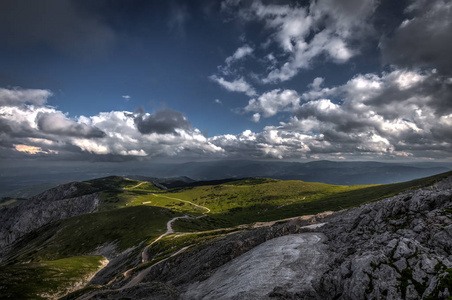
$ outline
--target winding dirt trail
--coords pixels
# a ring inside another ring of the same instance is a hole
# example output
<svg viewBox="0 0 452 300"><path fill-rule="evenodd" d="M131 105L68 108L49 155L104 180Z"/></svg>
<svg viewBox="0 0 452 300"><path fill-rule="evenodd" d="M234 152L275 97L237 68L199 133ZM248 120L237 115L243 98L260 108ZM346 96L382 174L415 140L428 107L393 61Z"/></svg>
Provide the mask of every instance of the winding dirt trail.
<svg viewBox="0 0 452 300"><path fill-rule="evenodd" d="M169 199L171 199L188 203L196 207L198 207L202 209L207 210L202 214L210 213L211 211L210 209L204 206L199 205L189 201L177 198L165 196L163 195L159 195L152 193L153 196L158 197L163 197Z"/></svg>
<svg viewBox="0 0 452 300"><path fill-rule="evenodd" d="M170 234L174 233L174 231L172 227L172 223L178 219L189 218L189 217L190 216L186 215L181 217L176 217L170 220L167 224L167 231L163 234L161 235L151 243L144 248L141 255L142 257L142 263L146 263L150 261L150 259L148 251L149 247L150 247L155 243L165 236Z"/></svg>
<svg viewBox="0 0 452 300"><path fill-rule="evenodd" d="M141 271L131 279L128 283L121 287L117 289L113 290L102 290L94 291L77 298L77 300L87 300L101 293L108 292L119 292L126 289L133 287L141 282L150 272L153 267L160 264L173 257L182 253L187 250L191 246L186 246L174 253L172 255L153 264ZM179 219L186 218L190 218L190 216L186 215L182 216L176 217L167 222L167 231L161 235L143 249L141 253L142 259L142 263L150 262L150 258L148 252L148 248L165 236L174 233L172 226L173 222ZM308 219L313 217L315 215L308 215L310 216L305 216L289 218L270 222L262 222L254 224L253 228L271 226L280 221L287 221L298 218L304 219ZM300 228L314 229L323 226L328 223L314 223L316 224L307 225ZM136 267L126 271L123 275L127 278L131 276L132 272ZM333 213L329 211L322 213L317 215L328 215ZM172 199L180 200L186 202L190 202L180 199L174 198ZM246 226L247 225L241 225L237 227ZM216 229L211 231L217 231Z"/></svg>
<svg viewBox="0 0 452 300"><path fill-rule="evenodd" d="M141 282L144 278L151 270L151 268L161 263L162 263L170 258L175 256L183 252L189 248L191 246L187 246L182 248L168 257L164 259L163 259L156 263L148 267L139 273L130 281L127 284L120 288L115 290L116 291L122 291L122 290L130 288L136 285Z"/></svg>
<svg viewBox="0 0 452 300"><path fill-rule="evenodd" d="M124 189L133 189L138 187L142 185L143 184L148 183L146 182L141 182L137 184L137 185L130 187Z"/></svg>
<svg viewBox="0 0 452 300"><path fill-rule="evenodd" d="M149 248L155 243L165 236L174 233L174 231L172 227L172 223L178 219L189 218L189 215L184 215L186 216L182 216L176 217L167 222L167 231L158 237L143 249L141 253L142 260L142 264L146 263L150 261L150 257L148 251ZM126 278L130 277L132 272L136 267L130 269L123 273L123 274Z"/></svg>
<svg viewBox="0 0 452 300"><path fill-rule="evenodd" d="M120 288L112 291L121 291L128 288L132 287L141 282L145 276L149 273L152 267L161 263L183 252L191 246L188 246L181 249L174 253L170 256L148 267L140 272L131 280L127 284ZM174 231L172 227L172 223L176 220L186 218L191 218L187 215L176 217L167 222L167 231L161 235L143 249L141 253L142 259L142 264L146 263L150 261L150 257L148 251L149 247L151 246L165 236L174 233ZM76 300L87 300L104 291L94 291L83 296ZM130 277L132 272L135 268L130 269L123 273L126 278Z"/></svg>

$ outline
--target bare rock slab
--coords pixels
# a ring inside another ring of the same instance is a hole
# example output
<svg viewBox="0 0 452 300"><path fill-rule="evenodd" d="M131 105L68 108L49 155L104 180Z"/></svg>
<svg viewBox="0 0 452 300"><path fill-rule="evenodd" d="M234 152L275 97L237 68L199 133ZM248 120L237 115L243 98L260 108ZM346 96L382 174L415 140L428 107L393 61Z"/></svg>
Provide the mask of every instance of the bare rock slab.
<svg viewBox="0 0 452 300"><path fill-rule="evenodd" d="M312 286L312 282L319 279L327 268L328 254L324 242L326 238L323 233L303 233L279 237L266 242L238 257L217 269L213 275L205 281L193 283L181 298L188 299L270 299L269 295L273 292L291 294L301 293L314 295L315 291Z"/></svg>

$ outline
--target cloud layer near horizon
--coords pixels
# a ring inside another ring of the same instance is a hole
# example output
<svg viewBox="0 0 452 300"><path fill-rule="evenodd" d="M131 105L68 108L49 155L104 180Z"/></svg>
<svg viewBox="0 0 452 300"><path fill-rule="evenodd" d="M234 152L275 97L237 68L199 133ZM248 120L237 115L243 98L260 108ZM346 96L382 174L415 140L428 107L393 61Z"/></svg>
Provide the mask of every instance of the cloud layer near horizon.
<svg viewBox="0 0 452 300"><path fill-rule="evenodd" d="M310 158L329 159L408 159L452 159L452 59L450 55L452 44L452 3L444 0L413 0L404 11L404 18L389 32L379 32L373 21L379 7L379 1L365 0L329 1L325 0L311 1L309 5L270 4L257 0L242 3L238 0L222 1L222 11L240 22L260 24L267 39L265 43L257 45L246 40L205 80L217 83L225 91L246 95L247 99L236 112L257 123L276 119L278 124L268 125L257 131L245 129L240 134L225 134L207 137L182 112L166 109L147 113L142 110L100 112L94 115L73 117L46 103L53 92L45 89L0 88L0 154L2 158L33 156L72 159L90 158L95 160L150 159L162 157L178 157L188 159L245 158L298 159ZM344 64L360 54L362 41L373 38L378 45L384 70L356 74L336 85L326 85L329 76L314 78L307 87L287 88L281 85L320 62ZM260 65L263 72L257 74L243 65L250 61Z"/></svg>
<svg viewBox="0 0 452 300"><path fill-rule="evenodd" d="M193 127L182 113L168 109L153 113L118 111L102 112L94 116L81 116L71 120L64 113L44 104L25 104L38 102L32 95L40 95L46 91L16 89L0 92L14 98L16 102L0 108L0 127L2 155L7 156L19 151L17 144L41 149L32 155L61 155L65 156L89 154L93 156L103 156L128 158L145 157L150 158L180 156L188 159L207 158L266 158L283 159L314 158L369 158L390 159L400 157L443 158L452 157L452 111L447 96L452 92L452 78L441 77L435 72L420 72L395 70L389 73L357 75L342 86L322 87L317 78L306 92L299 94L293 90L273 90L249 101L244 110L266 118L282 112L291 114L288 121L275 126L267 126L260 132L245 131L237 135L227 134L206 138L199 129ZM340 103L334 103L332 99L341 99ZM31 155L25 147L24 154Z"/></svg>

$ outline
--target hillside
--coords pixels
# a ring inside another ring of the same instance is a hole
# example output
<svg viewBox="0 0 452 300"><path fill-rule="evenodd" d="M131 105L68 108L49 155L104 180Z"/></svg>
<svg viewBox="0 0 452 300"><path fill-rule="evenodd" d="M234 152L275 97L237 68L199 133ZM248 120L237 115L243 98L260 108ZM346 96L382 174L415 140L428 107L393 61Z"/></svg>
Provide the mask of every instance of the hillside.
<svg viewBox="0 0 452 300"><path fill-rule="evenodd" d="M398 230L417 227L413 232L423 233L427 228L418 226L433 216L441 217L430 222L447 224L451 189L451 172L399 184L362 186L344 186L258 178L236 179L197 183L184 179L184 185L166 190L157 183L114 176L60 186L45 192L15 207L0 209L0 217L12 224L24 224L3 226L0 231L4 245L0 268L5 275L0 277L1 295L17 298L43 298L66 294L90 281L91 286L69 295L67 299L75 299L84 294L94 298L104 297L140 299L141 295L155 295L155 299L199 298L218 299L219 295L227 295L226 299L243 299L244 294L234 295L219 291L209 296L203 294L222 279L213 273L223 267L232 280L247 280L256 275L235 274L238 265L227 266L237 256L238 263L266 253L272 253L269 258L285 252L284 257L291 257L287 267L306 264L295 253L312 249L321 253L328 252L327 259L318 262L325 265L315 274L336 280L338 276L333 269L329 269L332 256L335 262L346 259L352 260L352 253L382 252L388 257L389 263L382 259L373 261L377 266L388 264L392 268L393 262L384 248L373 249L368 240L375 237L381 245L392 245L394 239L408 245L406 239L415 240L414 234ZM444 273L452 266L441 251L450 251L435 244L423 246L424 240L412 242L443 265L440 269ZM285 245L305 244L303 250L284 250L278 240L262 248L253 249L267 240L310 230L310 235L296 237L292 240L282 240ZM271 291L277 299L286 294L295 299L297 288L286 289L288 283L281 281L281 288L273 286ZM414 281L402 269L395 272L393 277L408 276L402 283L406 289L394 288L391 293L406 295L408 288ZM321 295L317 282L309 281L309 291ZM441 282L438 272L429 274L428 283L432 286L434 279ZM430 204L413 206L412 201L419 201L420 194ZM439 230L427 234L438 235L448 227L434 225ZM320 222L328 224L314 229L306 226ZM96 199L93 206L85 204L84 199ZM37 212L41 215L36 222L30 215ZM274 270L282 278L287 277L282 270ZM431 288L436 296L443 291ZM284 265L288 261L276 261L276 265ZM351 234L360 236L360 240L352 239ZM372 276L365 286L373 285ZM82 265L88 263L83 271L77 267ZM42 285L45 276L49 285ZM257 285L256 290L268 291ZM341 285L333 280L329 285ZM249 257L240 258L246 251ZM367 203L363 207L346 210ZM408 218L403 214L413 211ZM352 294L342 299L353 299ZM61 212L49 214L46 210ZM107 259L108 265L100 267ZM190 290L200 291L193 295ZM391 196L386 200L374 202Z"/></svg>

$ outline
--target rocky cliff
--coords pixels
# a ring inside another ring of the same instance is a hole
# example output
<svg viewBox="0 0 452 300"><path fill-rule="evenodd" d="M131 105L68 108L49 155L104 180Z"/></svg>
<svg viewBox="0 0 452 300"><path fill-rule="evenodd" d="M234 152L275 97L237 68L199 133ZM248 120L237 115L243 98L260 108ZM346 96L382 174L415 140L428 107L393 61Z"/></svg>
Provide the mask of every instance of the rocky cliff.
<svg viewBox="0 0 452 300"><path fill-rule="evenodd" d="M10 245L24 235L44 225L57 220L87 213L94 211L101 202L96 191L89 185L85 183L73 182L56 187L31 198L23 204L13 208L0 210L0 260L2 254L7 253Z"/></svg>
<svg viewBox="0 0 452 300"><path fill-rule="evenodd" d="M228 235L205 246L192 249L154 266L139 284L127 289L120 289L126 282L116 282L103 292L92 295L94 299L107 296L112 299L128 298L137 299L356 299L446 299L451 296L452 288L452 178L449 177L429 187L411 191L352 209L315 217L309 220L296 219L289 222ZM320 226L305 226L309 223L316 223Z"/></svg>
<svg viewBox="0 0 452 300"><path fill-rule="evenodd" d="M328 250L331 255L329 270L316 279L315 287L321 298L356 299L447 299L452 291L452 180L450 177L430 187L410 192L344 212L335 214L329 218L328 224L320 229L327 237Z"/></svg>

